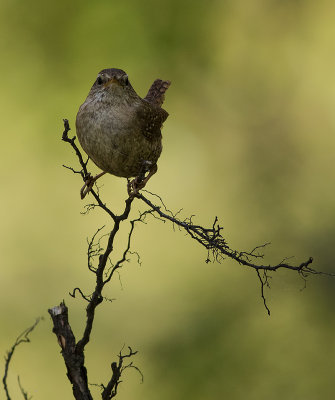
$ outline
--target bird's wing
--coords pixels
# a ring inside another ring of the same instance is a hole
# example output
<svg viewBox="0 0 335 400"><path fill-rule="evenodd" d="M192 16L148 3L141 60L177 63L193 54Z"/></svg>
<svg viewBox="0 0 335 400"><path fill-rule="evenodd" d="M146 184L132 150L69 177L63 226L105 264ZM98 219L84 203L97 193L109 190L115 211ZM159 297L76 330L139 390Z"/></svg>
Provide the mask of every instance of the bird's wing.
<svg viewBox="0 0 335 400"><path fill-rule="evenodd" d="M159 107L154 106L146 101L142 101L141 106L137 110L137 119L140 125L141 132L144 136L150 140L153 140L157 138L161 137L161 128L163 123L167 118L169 114L163 109Z"/></svg>
<svg viewBox="0 0 335 400"><path fill-rule="evenodd" d="M153 105L156 106L160 107L163 103L165 98L165 93L166 91L169 87L171 83L170 81L164 81L160 79L156 79L151 86L145 98L144 99Z"/></svg>

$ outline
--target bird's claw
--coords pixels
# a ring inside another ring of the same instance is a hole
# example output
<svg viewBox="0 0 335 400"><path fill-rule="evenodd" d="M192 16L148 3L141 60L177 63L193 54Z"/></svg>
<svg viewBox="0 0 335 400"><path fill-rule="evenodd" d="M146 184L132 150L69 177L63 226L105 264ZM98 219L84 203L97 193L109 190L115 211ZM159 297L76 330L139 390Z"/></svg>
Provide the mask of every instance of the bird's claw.
<svg viewBox="0 0 335 400"><path fill-rule="evenodd" d="M81 199L84 199L86 196L91 190L93 186L95 181L91 174L88 174L85 178L85 182L83 186L80 190L80 193Z"/></svg>
<svg viewBox="0 0 335 400"><path fill-rule="evenodd" d="M80 192L81 199L84 199L87 194L92 190L93 186L97 179L98 179L106 173L104 171L94 177L89 173L86 175L85 179L85 183L81 189Z"/></svg>
<svg viewBox="0 0 335 400"><path fill-rule="evenodd" d="M134 197L138 195L140 189L143 189L145 186L146 182L143 182L145 181L139 179L139 177L137 177L130 181L128 181L127 188L128 193L129 197Z"/></svg>
<svg viewBox="0 0 335 400"><path fill-rule="evenodd" d="M127 188L129 197L134 197L138 195L140 190L144 188L151 177L153 175L157 172L157 165L152 163L151 161L147 161L143 162L142 170L141 170L139 175L131 181L128 181L128 183ZM148 176L145 176L147 172L148 172Z"/></svg>

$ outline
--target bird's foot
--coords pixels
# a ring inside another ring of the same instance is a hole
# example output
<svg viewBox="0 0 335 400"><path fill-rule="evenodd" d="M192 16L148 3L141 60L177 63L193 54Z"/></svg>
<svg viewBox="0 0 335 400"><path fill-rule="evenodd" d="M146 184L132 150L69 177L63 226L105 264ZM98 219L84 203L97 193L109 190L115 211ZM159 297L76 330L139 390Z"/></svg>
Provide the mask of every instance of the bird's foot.
<svg viewBox="0 0 335 400"><path fill-rule="evenodd" d="M106 173L107 172L102 172L94 177L89 173L85 178L85 183L81 189L80 192L81 199L84 199L88 193L92 190L93 186L97 179L98 179Z"/></svg>
<svg viewBox="0 0 335 400"><path fill-rule="evenodd" d="M149 161L144 161L142 169L139 175L131 181L128 181L128 183L127 188L129 197L134 197L139 194L139 190L143 189L146 185L148 181L151 177L153 175L157 172L157 164L153 164ZM145 174L149 171L148 175L146 177Z"/></svg>
<svg viewBox="0 0 335 400"><path fill-rule="evenodd" d="M129 197L134 197L139 194L139 190L143 189L145 186L146 182L143 182L145 181L138 178L140 177L137 177L130 181L129 179L127 186L127 189Z"/></svg>
<svg viewBox="0 0 335 400"><path fill-rule="evenodd" d="M88 174L85 178L85 182L83 186L80 190L80 195L81 199L84 199L87 194L89 193L92 188L94 183L93 178L91 174Z"/></svg>

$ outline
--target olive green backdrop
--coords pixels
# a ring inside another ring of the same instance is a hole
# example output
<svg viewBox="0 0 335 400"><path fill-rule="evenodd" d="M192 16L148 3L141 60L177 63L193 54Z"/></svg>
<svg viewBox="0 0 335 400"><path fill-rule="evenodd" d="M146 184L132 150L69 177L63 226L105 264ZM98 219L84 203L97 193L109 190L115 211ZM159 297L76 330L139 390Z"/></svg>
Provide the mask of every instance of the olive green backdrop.
<svg viewBox="0 0 335 400"><path fill-rule="evenodd" d="M89 294L94 282L86 267L86 239L108 221L100 211L81 216L85 204L79 197L81 181L61 164L76 166L76 159L68 146L61 142L62 118L68 118L73 129L76 114L99 70L108 67L125 68L137 93L144 95L154 78L171 79L165 107L171 113L163 129L164 147L157 175L150 181L149 189L161 195L171 210L182 209L185 217L195 213L197 222L210 225L217 214L231 247L244 250L269 241L265 262L279 263L284 257L296 256L289 261L297 264L313 255L317 269L334 273L334 217L335 87L334 83L335 51L334 1L229 0L225 1L37 1L0 0L1 162L0 253L0 353L4 354L19 333L41 315L46 317L32 336L32 343L19 348L11 365L9 384L14 398L18 398L17 374L26 390L37 399L72 399L71 389L46 309L65 299L77 337L82 333L85 303L68 297L68 292L78 285ZM303 280L293 273L276 272L266 293L272 316L268 317L263 306L256 274L226 259L221 265L205 263L206 253L196 243L166 224L153 219L136 228L133 249L141 253L142 267L132 258L106 294L116 300L99 308L91 342L86 352L90 383L105 383L110 375L110 364L124 344L140 351L135 361L145 375L144 385L135 370L128 370L119 389L119 399L305 399L332 399L335 365L334 322L334 279L317 276L309 278L305 291ZM126 195L125 180L105 175L100 193L113 209L120 210ZM117 243L121 252L126 232ZM92 387L96 399L100 390Z"/></svg>

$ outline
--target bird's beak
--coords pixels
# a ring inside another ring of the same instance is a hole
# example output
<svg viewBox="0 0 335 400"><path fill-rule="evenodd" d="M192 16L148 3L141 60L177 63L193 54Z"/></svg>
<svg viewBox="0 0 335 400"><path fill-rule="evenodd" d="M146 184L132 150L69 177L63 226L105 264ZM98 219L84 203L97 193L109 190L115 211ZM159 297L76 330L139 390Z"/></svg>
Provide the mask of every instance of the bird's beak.
<svg viewBox="0 0 335 400"><path fill-rule="evenodd" d="M104 87L107 87L113 84L117 84L120 85L119 81L114 77L113 77L104 84Z"/></svg>

